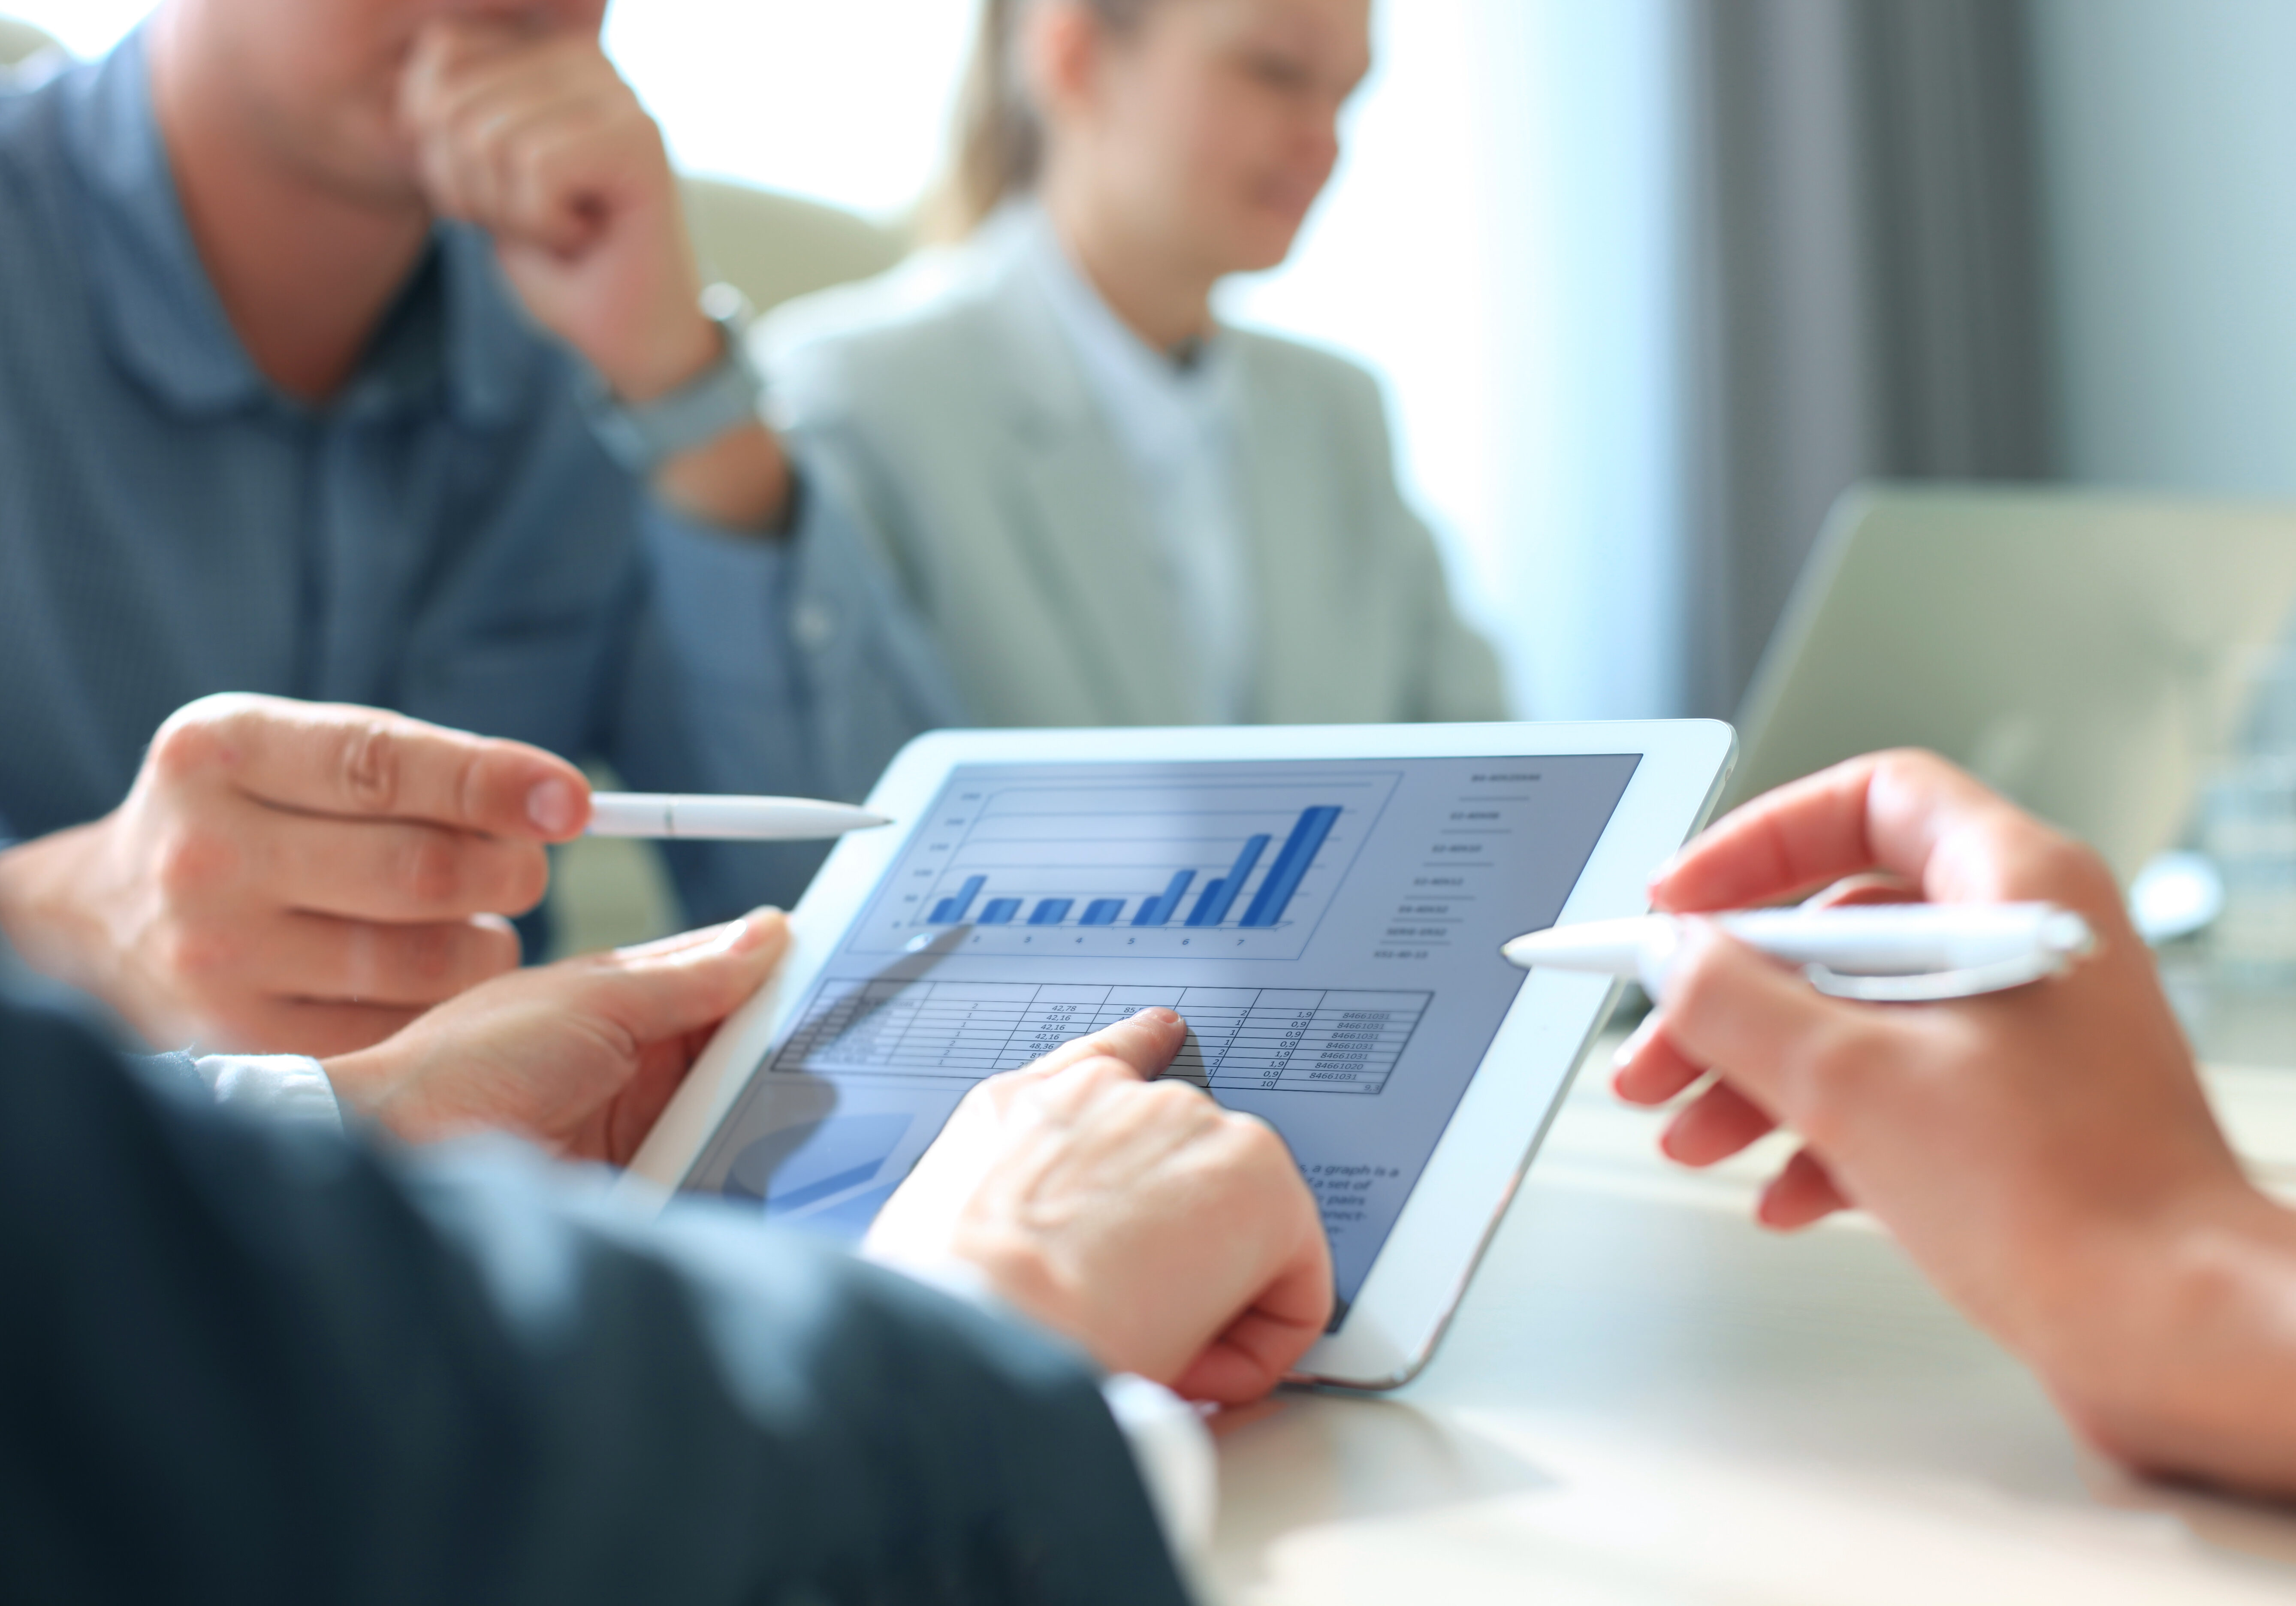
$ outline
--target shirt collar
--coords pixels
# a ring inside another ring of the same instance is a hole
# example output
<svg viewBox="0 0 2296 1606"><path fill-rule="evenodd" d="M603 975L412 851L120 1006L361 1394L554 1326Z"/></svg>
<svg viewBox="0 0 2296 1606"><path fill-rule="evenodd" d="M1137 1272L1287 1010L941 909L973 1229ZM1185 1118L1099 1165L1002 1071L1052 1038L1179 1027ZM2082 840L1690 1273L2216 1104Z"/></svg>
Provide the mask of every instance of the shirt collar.
<svg viewBox="0 0 2296 1606"><path fill-rule="evenodd" d="M66 153L78 176L87 228L91 291L108 328L114 356L159 397L183 413L224 413L273 401L293 406L258 370L229 322L190 235L153 109L144 29L138 29L102 61L73 75L62 127ZM458 225L442 225L398 302L386 317L340 404L360 412L411 410L435 403L443 374L447 405L459 419L479 426L506 422L517 409L520 383L539 355L483 234Z"/></svg>
<svg viewBox="0 0 2296 1606"><path fill-rule="evenodd" d="M510 423L521 414L526 385L551 347L529 324L502 274L490 240L480 231L461 224L441 224L435 229L431 244L380 327L353 380L337 401L342 407L379 414L404 413L435 405L443 379L445 405L458 421L478 428Z"/></svg>
<svg viewBox="0 0 2296 1606"><path fill-rule="evenodd" d="M1184 367L1148 344L1120 319L1069 257L1042 207L1027 202L1011 223L1024 268L1036 282L1078 359L1091 389L1128 455L1148 466L1168 464L1204 450L1227 426L1232 392L1230 343L1215 336L1201 345L1193 362Z"/></svg>

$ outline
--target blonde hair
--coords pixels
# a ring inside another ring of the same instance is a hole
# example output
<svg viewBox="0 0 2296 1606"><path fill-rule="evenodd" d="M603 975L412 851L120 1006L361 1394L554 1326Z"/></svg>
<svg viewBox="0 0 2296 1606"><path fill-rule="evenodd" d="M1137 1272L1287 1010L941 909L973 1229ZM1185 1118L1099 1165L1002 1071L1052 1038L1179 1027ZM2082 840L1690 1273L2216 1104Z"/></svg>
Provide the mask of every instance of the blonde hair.
<svg viewBox="0 0 2296 1606"><path fill-rule="evenodd" d="M960 89L947 160L943 173L922 208L922 232L930 238L953 242L969 235L1009 197L1026 191L1036 183L1043 160L1044 131L1040 116L1029 98L1018 60L1020 21L1028 8L1044 0L982 0L973 48ZM1110 34L1132 31L1155 0L1056 0L1081 7Z"/></svg>

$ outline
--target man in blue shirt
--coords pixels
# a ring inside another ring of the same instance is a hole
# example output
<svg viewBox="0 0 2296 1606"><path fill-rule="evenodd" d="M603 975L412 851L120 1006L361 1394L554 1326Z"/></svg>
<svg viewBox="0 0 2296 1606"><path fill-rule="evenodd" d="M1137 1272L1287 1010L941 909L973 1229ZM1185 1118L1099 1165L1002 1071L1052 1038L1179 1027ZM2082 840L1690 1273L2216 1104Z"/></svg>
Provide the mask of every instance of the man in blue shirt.
<svg viewBox="0 0 2296 1606"><path fill-rule="evenodd" d="M948 716L934 663L840 515L833 486L799 481L742 389L735 344L705 314L660 135L598 49L603 0L444 5L430 0L176 0L104 61L0 99L0 924L28 955L108 997L149 1034L208 1031L210 1044L332 1052L384 1028L283 1037L245 1002L419 1009L512 963L501 877L471 869L489 833L409 826L357 772L318 773L373 753L332 725L308 743L279 705L199 710L144 762L156 729L182 705L225 691L395 709L572 758L605 757L636 787L857 796L906 736ZM795 893L814 856L756 848L687 852L674 864L690 915L708 919ZM580 827L579 781L565 771L507 838L529 855ZM214 784L256 730L277 784L226 818ZM273 841L286 815L306 823L297 865L283 865ZM193 917L191 892L234 912L229 930ZM348 886L312 891L314 866Z"/></svg>

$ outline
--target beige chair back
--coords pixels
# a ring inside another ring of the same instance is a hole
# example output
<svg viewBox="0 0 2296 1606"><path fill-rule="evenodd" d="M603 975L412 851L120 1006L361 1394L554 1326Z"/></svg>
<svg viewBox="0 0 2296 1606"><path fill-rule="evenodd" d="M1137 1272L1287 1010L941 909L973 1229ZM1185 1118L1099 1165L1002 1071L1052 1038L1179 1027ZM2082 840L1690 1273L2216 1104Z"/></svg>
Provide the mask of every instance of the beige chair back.
<svg viewBox="0 0 2296 1606"><path fill-rule="evenodd" d="M705 276L737 286L760 313L796 297L881 273L897 264L906 252L906 242L895 232L835 208L722 180L691 178L684 181L689 223Z"/></svg>
<svg viewBox="0 0 2296 1606"><path fill-rule="evenodd" d="M12 67L46 49L57 48L55 41L46 34L27 23L5 17L0 17L0 68Z"/></svg>

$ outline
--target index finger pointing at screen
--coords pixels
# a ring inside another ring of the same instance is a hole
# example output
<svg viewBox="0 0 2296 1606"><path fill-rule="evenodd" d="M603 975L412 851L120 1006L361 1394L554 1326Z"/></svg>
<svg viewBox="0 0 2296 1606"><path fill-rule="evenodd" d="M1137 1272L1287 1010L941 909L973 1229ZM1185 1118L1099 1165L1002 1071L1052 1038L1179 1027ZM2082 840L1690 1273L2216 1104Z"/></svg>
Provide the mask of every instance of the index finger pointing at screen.
<svg viewBox="0 0 2296 1606"><path fill-rule="evenodd" d="M212 773L247 796L274 807L337 816L416 820L501 837L561 840L577 835L589 817L588 785L578 769L560 758L524 743L474 736L382 710L344 705L310 704L247 693L202 698L178 712L154 739L153 763L183 779Z"/></svg>

